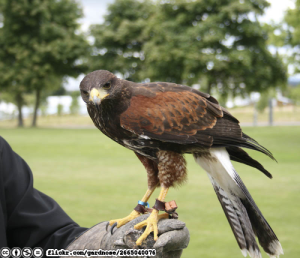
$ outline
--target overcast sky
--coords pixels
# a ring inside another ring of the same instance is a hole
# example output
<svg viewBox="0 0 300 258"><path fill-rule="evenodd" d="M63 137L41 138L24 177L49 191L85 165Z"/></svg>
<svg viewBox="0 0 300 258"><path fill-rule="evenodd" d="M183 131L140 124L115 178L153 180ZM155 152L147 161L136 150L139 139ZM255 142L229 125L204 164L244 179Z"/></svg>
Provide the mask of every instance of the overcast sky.
<svg viewBox="0 0 300 258"><path fill-rule="evenodd" d="M108 4L113 3L115 0L80 0L83 10L84 14L84 18L79 21L82 23L82 30L87 31L91 24L103 23L103 17L106 13ZM278 23L283 18L285 11L289 8L294 8L295 0L269 0L271 7L267 8L264 15L259 19L263 22L269 22L273 20ZM83 76L78 77L77 79L69 78L68 83L65 85L67 90L77 90L79 86L79 82L80 82Z"/></svg>
<svg viewBox="0 0 300 258"><path fill-rule="evenodd" d="M82 5L85 17L82 20L83 25L82 26L82 30L88 30L89 25L103 22L103 15L105 15L107 9L107 5L114 2L114 0L80 0ZM280 21L284 15L284 11L288 8L293 8L295 0L269 0L271 6L266 10L265 14L261 19L262 21L267 22L271 20Z"/></svg>

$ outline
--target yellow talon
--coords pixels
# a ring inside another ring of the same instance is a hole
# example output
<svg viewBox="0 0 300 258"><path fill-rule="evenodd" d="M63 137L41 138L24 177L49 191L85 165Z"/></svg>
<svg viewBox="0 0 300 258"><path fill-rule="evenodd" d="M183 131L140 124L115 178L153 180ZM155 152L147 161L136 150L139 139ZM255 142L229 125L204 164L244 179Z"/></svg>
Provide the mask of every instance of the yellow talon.
<svg viewBox="0 0 300 258"><path fill-rule="evenodd" d="M156 241L158 238L158 230L157 225L159 218L158 211L154 209L148 219L139 223L134 226L135 229L140 229L147 225L147 226L144 232L139 238L136 242L137 245L141 245L142 243L153 230L154 234L154 240Z"/></svg>
<svg viewBox="0 0 300 258"><path fill-rule="evenodd" d="M109 225L111 226L115 223L117 223L117 228L118 228L126 224L136 218L140 216L140 215L137 211L133 210L129 215L124 218L120 219L111 220L109 221Z"/></svg>
<svg viewBox="0 0 300 258"><path fill-rule="evenodd" d="M169 214L168 213L165 213L158 215L158 220L164 219L168 219L169 218Z"/></svg>
<svg viewBox="0 0 300 258"><path fill-rule="evenodd" d="M147 226L144 232L138 239L136 242L136 245L141 245L142 243L153 230L154 234L154 240L157 241L158 237L158 229L157 224L160 219L169 217L170 216L166 213L159 215L158 216L159 211L155 209L154 208L152 212L150 215L147 220L143 221L139 223L134 226L134 229L140 229L144 227L145 226ZM168 191L168 188L162 186L158 199L158 200L163 201L164 201L165 198Z"/></svg>
<svg viewBox="0 0 300 258"><path fill-rule="evenodd" d="M116 223L117 223L117 228L118 228L126 224L136 218L140 216L140 213L135 210L133 210L129 215L124 218L120 219L111 220L109 221L109 225L111 226ZM147 202L151 195L154 191L156 187L148 188L145 194L141 200L143 202Z"/></svg>

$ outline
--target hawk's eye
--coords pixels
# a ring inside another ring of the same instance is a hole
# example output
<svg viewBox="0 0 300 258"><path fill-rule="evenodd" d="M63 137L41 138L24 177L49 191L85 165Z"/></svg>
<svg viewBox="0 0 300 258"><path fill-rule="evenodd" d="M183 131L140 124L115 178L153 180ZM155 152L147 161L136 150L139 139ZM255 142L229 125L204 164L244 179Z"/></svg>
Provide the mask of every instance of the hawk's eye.
<svg viewBox="0 0 300 258"><path fill-rule="evenodd" d="M89 94L88 91L81 90L83 91L81 91L84 95L88 95Z"/></svg>
<svg viewBox="0 0 300 258"><path fill-rule="evenodd" d="M111 88L111 82L108 82L103 85L103 89L107 90Z"/></svg>

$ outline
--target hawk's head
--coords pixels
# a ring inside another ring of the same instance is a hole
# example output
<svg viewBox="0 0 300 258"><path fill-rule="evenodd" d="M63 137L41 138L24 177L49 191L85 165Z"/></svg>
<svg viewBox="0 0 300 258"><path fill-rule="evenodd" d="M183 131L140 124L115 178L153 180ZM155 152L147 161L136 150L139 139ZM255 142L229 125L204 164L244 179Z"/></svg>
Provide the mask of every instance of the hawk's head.
<svg viewBox="0 0 300 258"><path fill-rule="evenodd" d="M84 102L98 106L101 104L102 100L107 99L114 98L119 90L119 84L120 80L113 74L106 70L97 70L90 73L84 77L80 84L80 89L82 98Z"/></svg>

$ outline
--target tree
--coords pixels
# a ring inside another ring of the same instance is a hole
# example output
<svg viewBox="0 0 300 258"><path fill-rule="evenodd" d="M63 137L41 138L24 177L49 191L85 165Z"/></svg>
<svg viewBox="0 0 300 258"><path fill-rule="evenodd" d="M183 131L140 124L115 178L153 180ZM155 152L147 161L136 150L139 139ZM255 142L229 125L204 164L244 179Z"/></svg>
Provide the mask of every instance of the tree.
<svg viewBox="0 0 300 258"><path fill-rule="evenodd" d="M104 24L91 25L91 35L95 38L94 45L94 49L90 63L90 70L105 69L115 73L120 73L127 79L138 80L142 79L137 72L141 70L141 66L144 60L143 51L143 47L145 43L149 38L142 33L146 28L150 16L154 14L155 6L152 1L143 0L139 1L131 0L117 0L108 7L108 13L105 17Z"/></svg>
<svg viewBox="0 0 300 258"><path fill-rule="evenodd" d="M259 99L257 103L256 104L257 111L260 111L258 112L263 113L265 109L269 106L269 103L270 99L276 98L276 91L274 89L270 89L266 91L265 91L261 94Z"/></svg>
<svg viewBox="0 0 300 258"><path fill-rule="evenodd" d="M300 105L300 87L299 85L294 87L289 87L286 92L287 96L288 97L293 101L294 105Z"/></svg>
<svg viewBox="0 0 300 258"><path fill-rule="evenodd" d="M286 38L287 46L291 47L293 53L289 63L292 64L295 68L295 72L299 72L300 70L300 54L299 50L300 44L300 25L299 27L300 21L300 0L296 0L294 9L288 9L288 10L285 15L284 20L284 21L287 25L288 26L286 30L285 29L287 35Z"/></svg>
<svg viewBox="0 0 300 258"><path fill-rule="evenodd" d="M254 91L263 91L270 87L274 87L286 80L285 68L278 57L271 54L267 48L267 33L263 29L257 18L269 4L264 0L229 0L219 1L215 0L197 1L176 0L152 2L144 1L118 0L109 7L110 14L105 17L105 22L101 25L92 27L91 31L95 39L95 49L94 53L98 58L98 63L94 62L94 67L106 69L123 74L125 78L143 80L148 77L151 81L167 81L187 84L200 83L206 86L206 91L210 92L214 88L223 96L230 92L234 95Z"/></svg>
<svg viewBox="0 0 300 258"><path fill-rule="evenodd" d="M82 12L75 0L49 0L45 1L39 0L2 0L4 4L0 6L0 12L3 17L3 26L0 30L0 88L8 92L13 95L19 111L19 126L23 126L22 109L24 102L23 94L28 93L34 93L35 97L34 116L33 114L32 126L36 126L37 113L40 103L42 92L49 88L53 88L52 82L59 80L61 81L65 75L76 76L86 70L84 59L88 52L89 46L83 34L78 33L79 25L77 21L82 16Z"/></svg>

